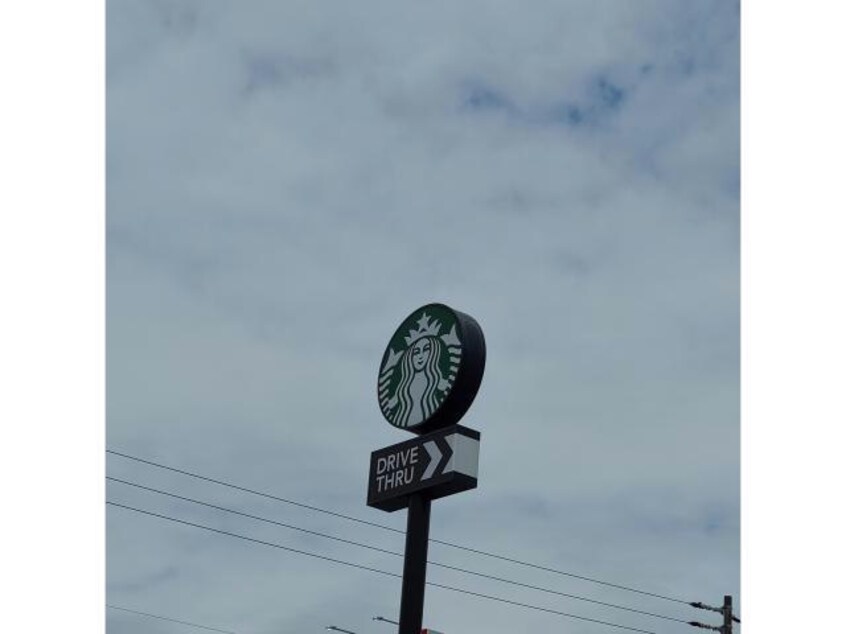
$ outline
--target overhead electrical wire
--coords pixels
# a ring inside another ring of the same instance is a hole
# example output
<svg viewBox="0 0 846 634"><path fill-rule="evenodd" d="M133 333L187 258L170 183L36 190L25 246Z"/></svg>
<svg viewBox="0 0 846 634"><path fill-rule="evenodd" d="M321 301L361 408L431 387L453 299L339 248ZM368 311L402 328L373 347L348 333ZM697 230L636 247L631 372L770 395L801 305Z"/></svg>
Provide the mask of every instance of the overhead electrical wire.
<svg viewBox="0 0 846 634"><path fill-rule="evenodd" d="M106 449L106 453L124 458L226 487L303 508L392 532L405 535L405 531L379 523L369 521L271 494L214 478L110 449ZM549 567L494 553L430 537L430 542L499 560L581 580L587 582L682 604L690 605L689 601L606 581L558 569Z"/></svg>
<svg viewBox="0 0 846 634"><path fill-rule="evenodd" d="M335 541L402 558L402 553L308 529L236 510L139 484L106 475L107 480L130 486L147 491L236 515ZM681 623L689 623L687 620L602 601L501 577L438 562L429 559L428 564L434 566L482 578L581 601L630 612Z"/></svg>
<svg viewBox="0 0 846 634"><path fill-rule="evenodd" d="M318 512L366 525L401 534L405 534L405 531L322 508L259 491L181 469L165 465L113 450L107 449L105 452L118 456L184 475L255 495Z"/></svg>
<svg viewBox="0 0 846 634"><path fill-rule="evenodd" d="M115 507L180 524L258 544L354 568L368 571L383 575L401 579L403 575L380 569L290 547L199 524L107 500L106 504ZM657 634L653 631L569 613L540 606L520 602L496 596L438 583L426 581L426 585L455 592L528 609L552 614L630 631L640 632L644 634Z"/></svg>
<svg viewBox="0 0 846 634"><path fill-rule="evenodd" d="M238 634L232 631L204 625L199 624L187 621L140 611L114 605L106 604L106 607L114 610L118 610L143 616L180 624L196 628L217 632L224 634Z"/></svg>

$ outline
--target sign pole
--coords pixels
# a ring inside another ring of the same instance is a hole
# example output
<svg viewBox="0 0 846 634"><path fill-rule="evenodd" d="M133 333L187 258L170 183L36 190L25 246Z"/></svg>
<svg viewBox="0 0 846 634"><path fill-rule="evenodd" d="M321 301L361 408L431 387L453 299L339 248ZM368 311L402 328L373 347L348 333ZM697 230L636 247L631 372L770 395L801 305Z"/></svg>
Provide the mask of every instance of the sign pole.
<svg viewBox="0 0 846 634"><path fill-rule="evenodd" d="M457 424L474 400L483 376L486 353L484 335L478 323L470 316L436 302L417 309L403 321L390 340L380 365L377 383L377 397L381 413L392 426L412 433L416 438L371 452L367 498L367 505L390 513L407 507L407 524L398 629L399 634L422 634L431 504L433 500L477 487L480 433Z"/></svg>
<svg viewBox="0 0 846 634"><path fill-rule="evenodd" d="M408 502L407 527L406 535L399 624L399 634L420 634L422 629L429 529L430 521L431 501L419 492L409 495Z"/></svg>

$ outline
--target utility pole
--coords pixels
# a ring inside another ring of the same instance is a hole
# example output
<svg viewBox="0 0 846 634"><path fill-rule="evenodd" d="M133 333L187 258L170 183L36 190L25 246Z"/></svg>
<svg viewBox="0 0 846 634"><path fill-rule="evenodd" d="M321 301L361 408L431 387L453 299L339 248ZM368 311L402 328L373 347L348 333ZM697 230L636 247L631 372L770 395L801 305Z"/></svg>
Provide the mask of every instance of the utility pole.
<svg viewBox="0 0 846 634"><path fill-rule="evenodd" d="M716 631L722 634L732 634L733 628L733 623L740 623L740 619L733 615L732 599L732 595L724 595L724 602L722 607L715 607L699 602L690 602L689 605L696 608L719 613L723 616L723 624L720 626L714 626L696 621L689 621L688 624L695 627Z"/></svg>
<svg viewBox="0 0 846 634"><path fill-rule="evenodd" d="M732 620L733 616L732 611L732 595L724 595L724 602L722 610L723 612L723 625L722 634L732 634Z"/></svg>

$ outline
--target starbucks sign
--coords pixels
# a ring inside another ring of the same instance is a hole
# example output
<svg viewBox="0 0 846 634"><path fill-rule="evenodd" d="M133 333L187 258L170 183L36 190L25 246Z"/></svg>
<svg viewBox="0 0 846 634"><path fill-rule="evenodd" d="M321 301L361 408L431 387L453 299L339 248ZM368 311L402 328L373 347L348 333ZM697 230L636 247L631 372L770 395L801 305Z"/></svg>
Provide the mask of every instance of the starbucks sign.
<svg viewBox="0 0 846 634"><path fill-rule="evenodd" d="M485 344L482 330L473 318L442 304L429 304L418 309L405 319L393 335L383 356L379 373L377 391L380 408L384 416L391 425L419 434L442 428L457 423L471 405L480 385L485 365Z"/></svg>

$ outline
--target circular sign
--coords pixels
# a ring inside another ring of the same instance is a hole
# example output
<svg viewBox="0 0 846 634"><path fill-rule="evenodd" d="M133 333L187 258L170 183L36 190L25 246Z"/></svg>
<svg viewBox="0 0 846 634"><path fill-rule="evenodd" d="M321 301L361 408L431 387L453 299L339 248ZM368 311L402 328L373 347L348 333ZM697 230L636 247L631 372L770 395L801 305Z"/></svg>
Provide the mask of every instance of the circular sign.
<svg viewBox="0 0 846 634"><path fill-rule="evenodd" d="M433 303L419 308L405 319L392 337L383 356L378 376L377 395L381 411L391 425L420 434L457 423L472 403L480 385L484 370L486 349L482 330L473 318L442 304Z"/></svg>

